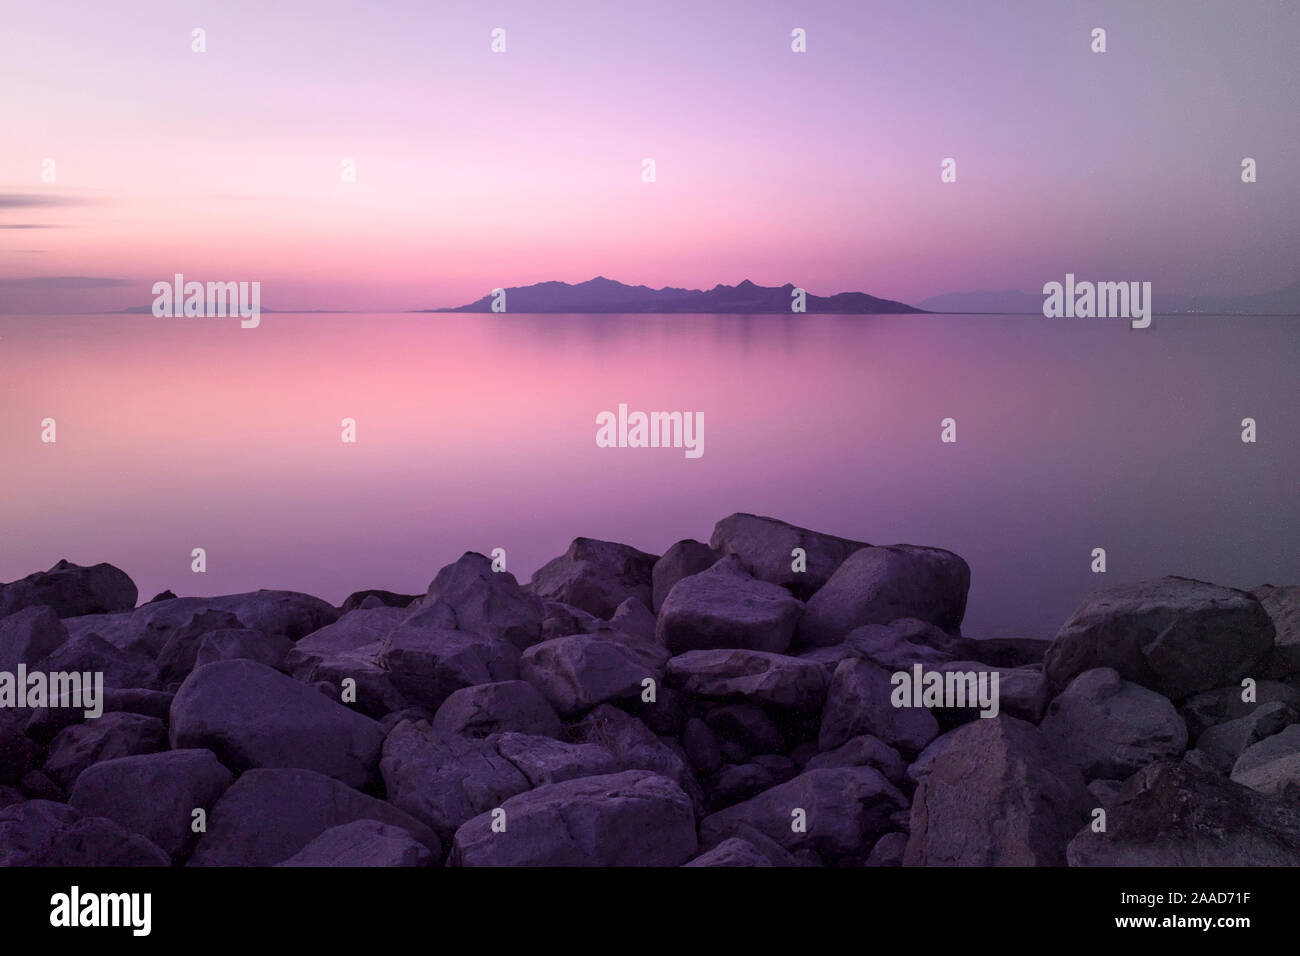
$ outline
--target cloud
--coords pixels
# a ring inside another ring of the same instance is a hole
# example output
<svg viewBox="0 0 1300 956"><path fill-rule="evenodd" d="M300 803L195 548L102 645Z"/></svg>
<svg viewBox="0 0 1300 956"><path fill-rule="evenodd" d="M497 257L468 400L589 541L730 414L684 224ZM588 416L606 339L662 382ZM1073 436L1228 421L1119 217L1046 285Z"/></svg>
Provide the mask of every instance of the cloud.
<svg viewBox="0 0 1300 956"><path fill-rule="evenodd" d="M34 277L0 278L0 288L9 290L24 291L73 290L119 287L137 284L125 279L104 277L72 276L38 276Z"/></svg>
<svg viewBox="0 0 1300 956"><path fill-rule="evenodd" d="M62 228L53 224L42 224L22 223L8 224L0 223L0 229L16 230L35 229Z"/></svg>
<svg viewBox="0 0 1300 956"><path fill-rule="evenodd" d="M68 194L50 195L7 193L0 193L0 209L11 208L25 208L82 205L90 203L90 201L78 196Z"/></svg>

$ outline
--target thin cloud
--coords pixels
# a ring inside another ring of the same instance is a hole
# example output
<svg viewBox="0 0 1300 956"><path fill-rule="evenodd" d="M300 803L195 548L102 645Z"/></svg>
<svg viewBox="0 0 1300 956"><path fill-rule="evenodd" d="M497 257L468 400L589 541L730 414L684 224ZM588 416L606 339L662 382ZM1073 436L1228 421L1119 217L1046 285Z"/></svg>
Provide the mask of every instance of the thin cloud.
<svg viewBox="0 0 1300 956"><path fill-rule="evenodd" d="M0 288L21 291L75 290L120 287L136 284L127 279L104 277L74 276L39 276L33 277L0 278Z"/></svg>

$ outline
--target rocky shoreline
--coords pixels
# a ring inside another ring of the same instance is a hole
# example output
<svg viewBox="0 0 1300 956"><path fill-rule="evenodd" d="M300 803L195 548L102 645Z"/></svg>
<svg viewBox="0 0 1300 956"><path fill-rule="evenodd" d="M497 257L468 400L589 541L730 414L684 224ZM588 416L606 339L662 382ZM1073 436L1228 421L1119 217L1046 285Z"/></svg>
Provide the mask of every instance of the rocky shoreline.
<svg viewBox="0 0 1300 956"><path fill-rule="evenodd" d="M0 864L12 866L617 866L1300 865L1300 587L1263 586L1248 592L1176 577L1093 591L1053 639L974 640L960 634L971 570L952 552L910 545L876 546L739 513L718 522L708 543L682 540L660 555L582 537L523 584L475 552L439 570L424 596L361 590L336 607L309 595L274 590L196 599L166 593L138 607L136 585L118 568L64 563L0 587ZM67 698L70 674L103 679L94 709ZM51 690L40 707L14 692L18 674Z"/></svg>

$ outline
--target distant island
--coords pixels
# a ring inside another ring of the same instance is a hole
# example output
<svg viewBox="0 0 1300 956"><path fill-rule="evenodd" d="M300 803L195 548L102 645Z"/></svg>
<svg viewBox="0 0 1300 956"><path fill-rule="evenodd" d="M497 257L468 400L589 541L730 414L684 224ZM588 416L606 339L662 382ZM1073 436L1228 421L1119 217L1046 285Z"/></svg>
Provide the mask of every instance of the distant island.
<svg viewBox="0 0 1300 956"><path fill-rule="evenodd" d="M718 285L708 290L674 288L652 289L644 285L631 286L602 276L576 284L551 281L520 287L505 287L507 313L685 313L790 314L794 285L789 283L779 287L764 287L745 280L734 286ZM830 296L805 295L806 313L861 314L889 314L922 313L927 310L860 292L845 292ZM420 312L492 313L493 295L489 294L469 304L451 308L412 310Z"/></svg>

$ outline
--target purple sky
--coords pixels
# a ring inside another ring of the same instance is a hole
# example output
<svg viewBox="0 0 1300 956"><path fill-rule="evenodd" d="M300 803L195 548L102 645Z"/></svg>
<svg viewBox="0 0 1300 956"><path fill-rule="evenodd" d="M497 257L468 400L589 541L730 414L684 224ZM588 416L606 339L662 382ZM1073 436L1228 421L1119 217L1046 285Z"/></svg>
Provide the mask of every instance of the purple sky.
<svg viewBox="0 0 1300 956"><path fill-rule="evenodd" d="M1248 295L1300 279L1300 121L1300 3L1230 2L708 3L307 2L10 3L0 34L0 89L5 90L0 170L0 311L60 311L147 305L152 283L179 271L196 280L261 280L264 307L411 309L464 303L495 287L605 275L625 282L700 287L749 278L769 286L791 281L821 295L853 288L909 302L956 289L1036 289L1070 270L1081 277L1152 281L1159 292ZM957 183L939 183L942 158L957 159ZM1257 159L1259 182L1241 183L1240 161ZM1090 31L1105 27L1109 52L1090 52ZM807 30L808 53L790 52L792 28ZM507 29L507 53L490 52L492 28ZM207 53L191 53L191 28L207 30ZM343 158L356 159L357 183L340 181ZM657 182L641 182L642 158L656 160ZM43 159L55 159L57 182L41 183ZM50 277L84 277L75 289Z"/></svg>

